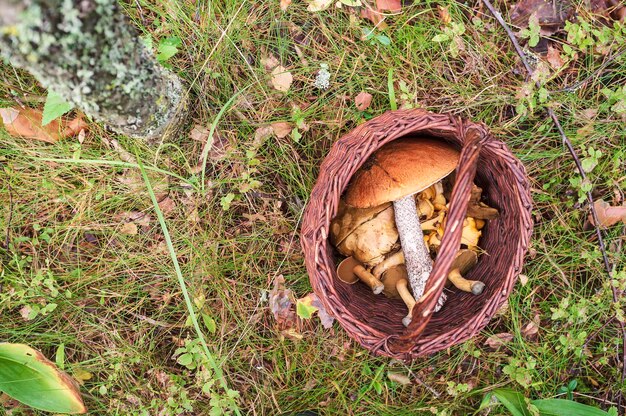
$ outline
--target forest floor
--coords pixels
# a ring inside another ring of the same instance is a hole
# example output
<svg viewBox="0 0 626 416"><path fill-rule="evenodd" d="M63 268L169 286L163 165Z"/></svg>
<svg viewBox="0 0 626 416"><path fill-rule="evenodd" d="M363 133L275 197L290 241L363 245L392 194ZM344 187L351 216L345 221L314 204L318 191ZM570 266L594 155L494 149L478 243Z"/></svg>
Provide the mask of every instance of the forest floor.
<svg viewBox="0 0 626 416"><path fill-rule="evenodd" d="M0 233L0 340L30 344L82 381L81 391L91 414L150 415L205 414L227 406L204 392L217 389L190 320L172 258L174 252L209 347L245 415L295 414L311 409L320 414L431 414L436 415L507 414L503 406L482 398L495 388L508 387L531 399L562 397L609 410L626 390L621 355L624 299L612 302L611 281L623 292L626 284L623 223L603 229L609 260L616 270L609 280L589 217L585 190L613 205L622 205L626 188L626 58L618 54L626 45L623 25L614 27L580 7L578 20L547 39L553 50L547 55L530 51L542 89L529 82L507 35L488 12L472 2L417 2L385 16L382 32L346 6L312 13L303 1L153 2L138 0L123 7L146 40L150 39L167 65L187 82L192 103L192 121L176 139L152 146L114 134L91 122L87 135L50 144L13 137L0 129ZM326 329L317 318L297 321L291 330L279 325L268 303L275 281L282 276L293 300L312 292L299 239L302 214L322 161L335 141L359 124L396 106L450 113L485 123L525 165L532 187L534 231L522 273L508 301L477 337L409 364L374 356L352 340L338 323ZM3 64L0 82L0 106L40 105L46 92L26 73ZM570 154L543 109L552 107L587 170L589 182L583 184ZM331 74L327 90L313 85L323 63ZM153 190L173 245L169 247L150 196ZM371 94L372 102L361 111L354 102L360 92ZM4 410L14 415L36 414L20 406ZM509 21L505 1L495 4ZM141 175L140 164L145 166L150 187ZM581 81L585 83L572 91L560 91ZM202 149L207 155L206 169L202 171Z"/></svg>

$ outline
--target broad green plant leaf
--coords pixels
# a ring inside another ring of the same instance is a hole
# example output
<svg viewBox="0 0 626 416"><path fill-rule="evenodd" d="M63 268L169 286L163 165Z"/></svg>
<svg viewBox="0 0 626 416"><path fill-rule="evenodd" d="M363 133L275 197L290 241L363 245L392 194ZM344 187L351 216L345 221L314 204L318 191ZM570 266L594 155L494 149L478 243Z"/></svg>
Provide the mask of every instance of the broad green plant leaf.
<svg viewBox="0 0 626 416"><path fill-rule="evenodd" d="M595 407L572 401L563 399L542 399L530 401L540 412L541 416L608 416L609 413Z"/></svg>
<svg viewBox="0 0 626 416"><path fill-rule="evenodd" d="M42 126L48 125L51 121L60 117L73 109L73 106L65 101L60 95L51 90L49 90L43 110L42 122Z"/></svg>
<svg viewBox="0 0 626 416"><path fill-rule="evenodd" d="M156 59L161 63L165 62L175 55L179 51L178 48L182 43L180 38L174 36L159 40L159 44L157 49L158 53Z"/></svg>
<svg viewBox="0 0 626 416"><path fill-rule="evenodd" d="M493 391L493 395L510 411L513 416L532 416L528 409L528 407L522 394L516 391L508 389L497 389Z"/></svg>
<svg viewBox="0 0 626 416"><path fill-rule="evenodd" d="M314 313L318 311L318 308L312 305L313 298L308 294L307 296L297 300L296 307L296 311L298 316L303 319L310 319Z"/></svg>
<svg viewBox="0 0 626 416"><path fill-rule="evenodd" d="M59 369L41 353L24 344L0 343L0 391L21 402L36 409L57 413L74 414L84 414L87 410L84 405L77 387L73 380Z"/></svg>

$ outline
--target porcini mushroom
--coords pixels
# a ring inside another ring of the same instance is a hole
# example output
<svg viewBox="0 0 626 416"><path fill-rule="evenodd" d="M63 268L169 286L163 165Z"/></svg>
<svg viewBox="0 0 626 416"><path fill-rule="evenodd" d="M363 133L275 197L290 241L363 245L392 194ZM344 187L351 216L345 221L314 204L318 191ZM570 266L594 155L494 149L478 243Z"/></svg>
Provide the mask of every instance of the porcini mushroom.
<svg viewBox="0 0 626 416"><path fill-rule="evenodd" d="M330 241L343 256L353 256L365 265L371 267L383 260L384 256L397 246L398 234L395 226L393 209L390 203L383 204L365 209L360 209L347 205L340 199L338 213L331 222L330 229Z"/></svg>
<svg viewBox="0 0 626 416"><path fill-rule="evenodd" d="M355 283L359 280L361 280L371 288L374 294L380 294L384 289L384 284L377 278L364 268L362 264L358 260L353 257L348 257L340 263L337 269L337 274L340 280L346 283L351 284Z"/></svg>
<svg viewBox="0 0 626 416"><path fill-rule="evenodd" d="M408 313L402 321L404 326L408 326L412 319L412 313L416 302L414 298L411 294L408 289L407 271L405 265L398 265L391 268L384 273L383 283L384 285L384 289L383 293L390 298L396 298L400 297L406 305L408 309Z"/></svg>
<svg viewBox="0 0 626 416"><path fill-rule="evenodd" d="M480 281L468 280L462 276L477 264L477 255L474 251L467 249L459 251L451 267L451 270L448 275L448 279L454 286L463 291L471 293L475 295L480 295L483 291L485 287L484 283Z"/></svg>
<svg viewBox="0 0 626 416"><path fill-rule="evenodd" d="M373 207L388 202L393 202L396 225L405 259L408 277L415 298L421 298L425 285L432 269L432 262L420 227L413 195L429 187L451 173L458 163L459 153L456 149L442 141L425 138L402 138L394 141L380 148L354 175L345 195L346 204L359 208Z"/></svg>

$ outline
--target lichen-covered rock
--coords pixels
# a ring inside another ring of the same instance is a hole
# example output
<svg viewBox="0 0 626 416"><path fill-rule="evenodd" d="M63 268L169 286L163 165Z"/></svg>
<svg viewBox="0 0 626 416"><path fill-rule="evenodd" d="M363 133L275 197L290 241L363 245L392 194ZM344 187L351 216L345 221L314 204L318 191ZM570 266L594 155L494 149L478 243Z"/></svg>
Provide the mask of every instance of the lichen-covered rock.
<svg viewBox="0 0 626 416"><path fill-rule="evenodd" d="M104 123L115 131L129 136L151 140L165 136L179 120L186 111L185 93L179 78L161 66L138 38L136 31L122 14L117 0L0 0L0 52L12 65L26 69L34 75L44 87L51 88L89 116Z"/></svg>

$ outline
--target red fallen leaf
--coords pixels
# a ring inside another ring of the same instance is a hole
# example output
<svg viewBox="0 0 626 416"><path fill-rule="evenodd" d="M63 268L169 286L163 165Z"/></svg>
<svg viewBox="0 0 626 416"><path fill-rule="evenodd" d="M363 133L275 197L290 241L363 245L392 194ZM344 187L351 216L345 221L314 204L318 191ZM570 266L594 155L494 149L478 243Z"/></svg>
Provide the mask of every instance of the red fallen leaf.
<svg viewBox="0 0 626 416"><path fill-rule="evenodd" d="M557 70L563 66L565 62L564 61L561 56L557 48L551 47L553 46L548 46L548 51L546 57L547 60L550 65L553 69Z"/></svg>
<svg viewBox="0 0 626 416"><path fill-rule="evenodd" d="M402 7L401 2L400 0L376 0L376 7L378 11L400 12Z"/></svg>
<svg viewBox="0 0 626 416"><path fill-rule="evenodd" d="M626 204L619 206L612 206L606 202L602 200L598 200L594 202L594 207L596 211L599 223L599 225L605 227L609 227L615 224L621 220L626 225ZM592 215L590 213L589 219L592 224L594 223Z"/></svg>
<svg viewBox="0 0 626 416"><path fill-rule="evenodd" d="M0 116L7 132L13 136L34 139L50 143L54 143L62 139L79 134L81 130L87 129L87 125L80 116L68 122L66 119L58 120L54 120L45 126L42 126L42 110L27 108L26 109L6 108L0 108Z"/></svg>
<svg viewBox="0 0 626 416"><path fill-rule="evenodd" d="M366 92L360 92L355 98L355 103L356 107L359 111L363 111L367 109L370 105L372 100L372 95Z"/></svg>

